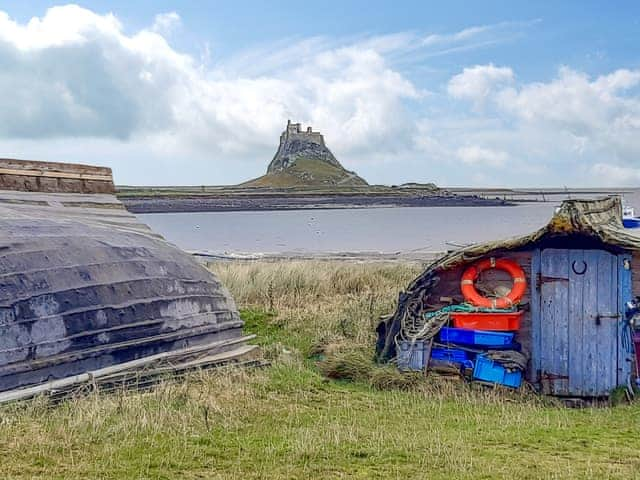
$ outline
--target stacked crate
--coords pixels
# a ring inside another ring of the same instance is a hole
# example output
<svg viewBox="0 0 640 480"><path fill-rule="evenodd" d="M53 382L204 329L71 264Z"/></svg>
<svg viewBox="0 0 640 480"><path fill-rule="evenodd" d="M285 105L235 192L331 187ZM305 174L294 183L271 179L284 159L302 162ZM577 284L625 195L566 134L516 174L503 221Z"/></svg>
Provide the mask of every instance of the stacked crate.
<svg viewBox="0 0 640 480"><path fill-rule="evenodd" d="M466 352L469 361L473 362L472 379L516 388L522 383L522 371L509 371L501 365L487 357L484 352L488 350L520 350L519 345L514 342L515 335L520 327L521 311L506 311L504 312L457 312L451 314L453 327L443 327L438 336L439 344L437 348L450 352Z"/></svg>

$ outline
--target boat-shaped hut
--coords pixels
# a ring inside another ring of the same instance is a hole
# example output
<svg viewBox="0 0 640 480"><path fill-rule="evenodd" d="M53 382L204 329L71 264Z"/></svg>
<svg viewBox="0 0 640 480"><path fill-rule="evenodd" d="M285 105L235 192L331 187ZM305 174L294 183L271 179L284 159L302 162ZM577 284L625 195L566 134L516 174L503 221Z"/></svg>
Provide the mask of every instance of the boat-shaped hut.
<svg viewBox="0 0 640 480"><path fill-rule="evenodd" d="M0 400L25 397L48 385L53 389L99 375L151 364L154 360L169 359L173 366L221 355L230 358L247 350L242 333L242 323L233 299L217 278L189 255L166 241L127 211L115 196L111 169L91 166L1 159L0 164L0 393Z"/></svg>
<svg viewBox="0 0 640 480"><path fill-rule="evenodd" d="M635 294L640 294L640 238L623 228L621 199L614 197L596 200L570 200L563 203L547 226L526 236L471 246L447 254L433 263L401 293L395 313L378 326L377 352L381 361L398 361L401 367L415 370L428 368L437 361L430 351L438 352L437 359L458 360L471 378L516 386L520 384L519 376L513 384L505 379L515 371L542 393L566 397L605 397L618 387L630 387L637 373L632 337ZM504 371L478 372L479 362ZM491 341L496 338L508 338L501 348ZM502 264L512 266L501 269L491 268ZM508 275L510 267L521 274ZM484 307L473 301L485 300Z"/></svg>

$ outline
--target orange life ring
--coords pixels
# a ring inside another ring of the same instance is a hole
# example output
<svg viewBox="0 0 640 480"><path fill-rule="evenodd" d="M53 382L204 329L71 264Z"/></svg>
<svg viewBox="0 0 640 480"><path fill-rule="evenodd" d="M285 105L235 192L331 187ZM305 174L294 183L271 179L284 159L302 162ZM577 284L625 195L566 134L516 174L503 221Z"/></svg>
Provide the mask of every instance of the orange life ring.
<svg viewBox="0 0 640 480"><path fill-rule="evenodd" d="M509 308L519 303L522 299L526 292L527 284L524 271L517 262L507 259L496 259L492 257L477 262L468 268L464 273L461 280L461 291L466 301L478 307L491 308ZM498 269L506 272L511 275L513 282L513 286L508 295L498 298L488 298L480 295L475 286L475 283L481 273L492 268Z"/></svg>

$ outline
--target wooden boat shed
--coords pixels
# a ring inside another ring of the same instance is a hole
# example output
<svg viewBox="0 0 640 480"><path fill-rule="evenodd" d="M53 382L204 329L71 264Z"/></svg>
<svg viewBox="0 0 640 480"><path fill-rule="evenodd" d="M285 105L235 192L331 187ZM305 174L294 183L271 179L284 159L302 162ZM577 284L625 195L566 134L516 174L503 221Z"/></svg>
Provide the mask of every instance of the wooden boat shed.
<svg viewBox="0 0 640 480"><path fill-rule="evenodd" d="M189 255L170 244L127 211L115 196L111 169L92 166L0 159L0 393L0 401L24 398L43 391L56 390L86 381L151 367L166 372L244 354L253 347L244 345L243 325L233 300L217 278Z"/></svg>
<svg viewBox="0 0 640 480"><path fill-rule="evenodd" d="M396 357L396 340L407 322L419 321L426 313L463 300L460 291L461 275L470 264L485 258L506 258L516 261L525 271L528 288L520 306L524 310L522 324L516 338L529 358L524 378L542 393L566 397L606 397L617 387L630 385L637 372L631 330L626 304L640 294L640 239L623 228L621 199L616 197L596 200L566 200L547 226L527 236L472 246L449 253L432 264L401 293L395 314L379 324L377 350L380 361L390 361ZM489 270L477 283L486 283L489 289L501 284L508 289L512 284L509 276L498 270Z"/></svg>

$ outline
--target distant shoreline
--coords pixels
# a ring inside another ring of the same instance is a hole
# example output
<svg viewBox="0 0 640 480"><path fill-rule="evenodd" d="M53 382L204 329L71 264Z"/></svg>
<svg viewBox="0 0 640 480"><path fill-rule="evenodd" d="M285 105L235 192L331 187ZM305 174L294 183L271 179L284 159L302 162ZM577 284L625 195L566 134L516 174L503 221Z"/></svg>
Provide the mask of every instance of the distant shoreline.
<svg viewBox="0 0 640 480"><path fill-rule="evenodd" d="M222 212L237 211L266 211L336 209L410 207L441 207L511 206L515 204L501 199L489 199L464 195L395 195L373 194L360 195L330 194L300 195L212 195L190 196L163 196L159 195L130 197L124 196L119 198L130 212L139 214L162 213Z"/></svg>
<svg viewBox="0 0 640 480"><path fill-rule="evenodd" d="M192 256L202 263L213 262L254 262L258 261L269 262L302 261L360 263L366 262L419 263L430 263L445 255L448 251L432 251L419 249L413 250L391 252L357 251L326 252L314 251L303 252L295 251L270 252L266 253L228 252L213 252L205 250L186 250Z"/></svg>
<svg viewBox="0 0 640 480"><path fill-rule="evenodd" d="M401 187L374 186L360 187L318 187L306 189L294 188L269 189L265 188L249 188L233 186L169 187L138 187L124 186L118 187L118 197L131 212L140 214L157 213L222 212L340 209L409 207L450 207L509 206L527 203L558 201L574 197L596 197L608 195L623 195L636 191L630 188L599 189L595 188L575 189L516 189L468 188L456 187L441 189L429 184Z"/></svg>

